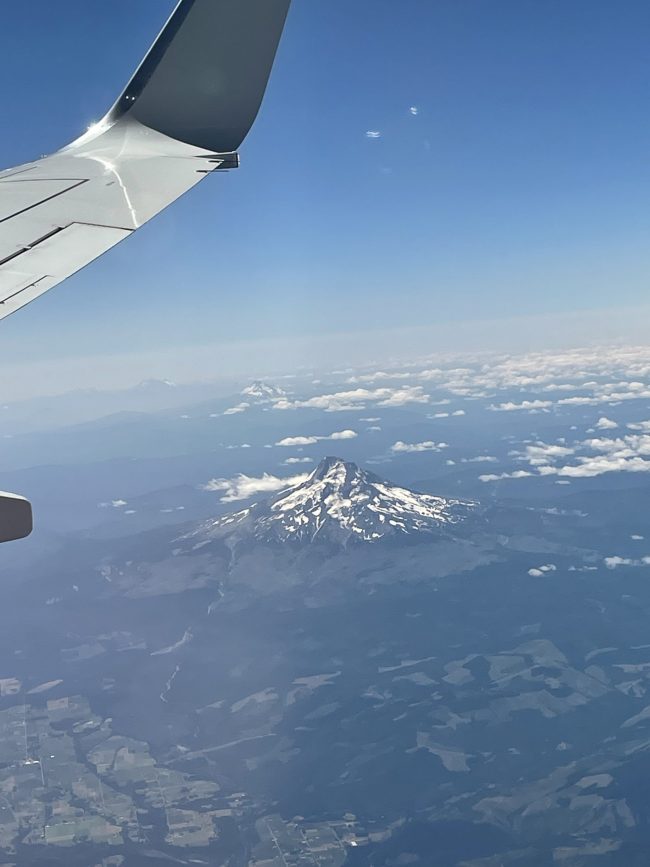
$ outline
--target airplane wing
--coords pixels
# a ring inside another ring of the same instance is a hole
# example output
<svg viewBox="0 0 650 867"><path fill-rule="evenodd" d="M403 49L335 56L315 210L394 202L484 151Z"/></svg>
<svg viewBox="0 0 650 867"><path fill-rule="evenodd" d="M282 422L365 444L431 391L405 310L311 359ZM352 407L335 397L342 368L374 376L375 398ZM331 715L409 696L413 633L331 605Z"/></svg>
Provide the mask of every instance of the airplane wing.
<svg viewBox="0 0 650 867"><path fill-rule="evenodd" d="M237 151L255 120L265 92L291 0L182 0L120 97L104 119L71 144L51 156L0 173L0 319L10 315L91 262L131 234L208 175L239 166Z"/></svg>
<svg viewBox="0 0 650 867"><path fill-rule="evenodd" d="M122 241L208 175L239 166L237 150L251 128L262 103L291 0L182 0L120 97L104 119L71 144L51 156L0 173L0 319L14 313ZM32 511L29 502L18 495L0 493L0 543L26 537L32 531Z"/></svg>

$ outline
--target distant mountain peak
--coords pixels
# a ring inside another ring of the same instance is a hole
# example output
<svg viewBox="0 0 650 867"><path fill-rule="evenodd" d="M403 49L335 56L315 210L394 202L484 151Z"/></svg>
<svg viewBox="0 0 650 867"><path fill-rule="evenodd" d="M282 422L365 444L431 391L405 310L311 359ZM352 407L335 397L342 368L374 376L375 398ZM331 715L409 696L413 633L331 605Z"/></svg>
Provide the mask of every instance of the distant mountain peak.
<svg viewBox="0 0 650 867"><path fill-rule="evenodd" d="M137 384L136 388L140 390L159 390L174 389L178 387L173 381L165 379L146 379Z"/></svg>
<svg viewBox="0 0 650 867"><path fill-rule="evenodd" d="M247 387L240 393L244 396L270 400L280 398L286 396L286 392L278 386L258 380Z"/></svg>
<svg viewBox="0 0 650 867"><path fill-rule="evenodd" d="M392 484L348 461L335 457L325 457L304 482L282 491L268 501L259 503L243 511L223 517L201 529L198 533L214 538L231 537L235 542L249 537L261 542L311 542L318 539L343 543L352 540L375 542L386 537L398 537L438 533L464 521L476 509L476 504L419 493Z"/></svg>

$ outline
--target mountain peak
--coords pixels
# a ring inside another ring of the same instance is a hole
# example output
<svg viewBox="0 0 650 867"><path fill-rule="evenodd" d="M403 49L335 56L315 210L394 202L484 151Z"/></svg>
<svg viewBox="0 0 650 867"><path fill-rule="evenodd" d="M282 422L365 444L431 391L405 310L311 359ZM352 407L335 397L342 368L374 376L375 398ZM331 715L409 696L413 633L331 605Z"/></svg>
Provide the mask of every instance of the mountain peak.
<svg viewBox="0 0 650 867"><path fill-rule="evenodd" d="M332 483L341 484L355 477L363 474L363 472L355 463L347 461L337 457L330 456L323 458L311 475L311 479L316 480L322 480L329 479Z"/></svg>
<svg viewBox="0 0 650 867"><path fill-rule="evenodd" d="M279 387L272 384L257 380L247 387L243 389L241 393L243 396L269 400L276 399L286 396L286 392Z"/></svg>
<svg viewBox="0 0 650 867"><path fill-rule="evenodd" d="M348 461L335 457L325 457L306 480L281 492L268 501L257 504L241 512L221 518L198 531L213 538L234 537L235 542L249 537L266 542L311 542L317 540L345 543L353 539L365 542L376 542L383 538L438 533L468 518L477 504L423 494L394 485Z"/></svg>
<svg viewBox="0 0 650 867"><path fill-rule="evenodd" d="M166 379L147 379L138 383L135 388L142 391L149 390L164 390L177 388L176 383Z"/></svg>

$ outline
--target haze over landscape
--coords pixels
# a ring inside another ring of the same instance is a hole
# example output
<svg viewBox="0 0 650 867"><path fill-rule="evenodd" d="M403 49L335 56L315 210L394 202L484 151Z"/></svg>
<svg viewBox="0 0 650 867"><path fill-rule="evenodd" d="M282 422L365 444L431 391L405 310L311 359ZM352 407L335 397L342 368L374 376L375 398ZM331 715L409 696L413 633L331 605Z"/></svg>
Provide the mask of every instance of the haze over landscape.
<svg viewBox="0 0 650 867"><path fill-rule="evenodd" d="M272 380L187 384L151 379L127 390L76 392L4 405L0 419L0 486L27 493L34 502L38 530L28 542L3 548L0 728L0 781L3 797L0 849L10 864L125 865L184 863L372 865L642 865L647 847L647 633L650 530L647 525L650 412L650 349L630 346L512 355L428 356L396 365L289 373Z"/></svg>

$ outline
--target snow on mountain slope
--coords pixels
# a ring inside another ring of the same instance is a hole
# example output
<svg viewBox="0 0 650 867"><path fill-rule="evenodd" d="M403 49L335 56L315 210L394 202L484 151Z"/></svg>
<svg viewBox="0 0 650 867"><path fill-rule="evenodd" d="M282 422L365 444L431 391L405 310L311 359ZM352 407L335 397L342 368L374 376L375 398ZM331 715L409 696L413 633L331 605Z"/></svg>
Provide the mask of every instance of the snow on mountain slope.
<svg viewBox="0 0 650 867"><path fill-rule="evenodd" d="M283 491L270 500L202 526L194 535L208 539L227 538L236 541L251 538L263 542L307 541L324 540L344 542L350 539L372 542L388 537L440 532L467 519L476 508L476 504L418 493L391 484L349 462L331 457L324 459L306 481Z"/></svg>

